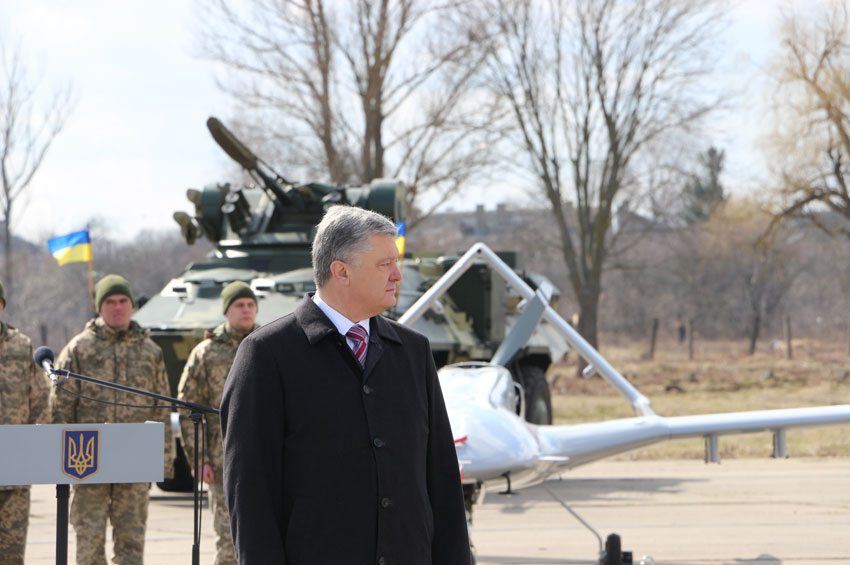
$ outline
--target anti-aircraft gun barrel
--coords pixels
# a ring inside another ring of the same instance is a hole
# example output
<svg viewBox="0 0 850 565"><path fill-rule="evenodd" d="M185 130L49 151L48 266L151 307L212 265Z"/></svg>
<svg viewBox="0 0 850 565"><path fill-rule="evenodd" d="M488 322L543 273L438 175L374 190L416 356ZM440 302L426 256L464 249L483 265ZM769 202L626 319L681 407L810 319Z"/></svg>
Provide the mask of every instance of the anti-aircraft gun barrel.
<svg viewBox="0 0 850 565"><path fill-rule="evenodd" d="M292 200L281 187L280 183L288 185L293 184L272 170L277 178L272 177L259 166L261 160L240 141L215 117L210 117L207 121L207 126L212 136L217 143L226 153L246 170L260 177L267 192L271 192L270 197L284 205L293 204Z"/></svg>

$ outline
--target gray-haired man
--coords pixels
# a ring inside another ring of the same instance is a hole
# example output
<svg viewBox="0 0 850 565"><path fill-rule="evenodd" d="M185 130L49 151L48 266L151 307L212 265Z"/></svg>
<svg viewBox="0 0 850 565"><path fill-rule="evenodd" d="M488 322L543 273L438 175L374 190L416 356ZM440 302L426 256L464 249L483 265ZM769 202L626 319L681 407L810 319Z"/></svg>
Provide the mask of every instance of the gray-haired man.
<svg viewBox="0 0 850 565"><path fill-rule="evenodd" d="M337 564L469 565L470 557L458 464L445 407L428 341L424 336L379 315L395 303L396 288L401 278L393 223L378 214L353 207L331 207L319 225L313 248L314 276L319 290L300 304L296 311L254 332L242 342L223 393L221 420L224 437L224 481L238 563Z"/></svg>

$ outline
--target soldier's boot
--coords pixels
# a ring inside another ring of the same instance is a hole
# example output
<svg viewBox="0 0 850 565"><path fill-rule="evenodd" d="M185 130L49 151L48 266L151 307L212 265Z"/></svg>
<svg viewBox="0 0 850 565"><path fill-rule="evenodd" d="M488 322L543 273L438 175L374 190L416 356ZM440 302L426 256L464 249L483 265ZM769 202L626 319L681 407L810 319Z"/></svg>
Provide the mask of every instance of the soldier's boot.
<svg viewBox="0 0 850 565"><path fill-rule="evenodd" d="M150 484L146 483L132 483L130 484L113 484L109 515L113 528L114 553L112 562L122 565L139 565L143 563L146 523L148 512Z"/></svg>
<svg viewBox="0 0 850 565"><path fill-rule="evenodd" d="M30 506L30 487L22 487L5 490L0 490L0 565L23 565Z"/></svg>
<svg viewBox="0 0 850 565"><path fill-rule="evenodd" d="M70 513L70 521L76 533L76 559L77 565L106 565L105 546L105 540L107 520L107 513L111 488L110 484L74 485Z"/></svg>
<svg viewBox="0 0 850 565"><path fill-rule="evenodd" d="M230 526L228 509L221 479L209 484L209 492L210 504L213 515L214 527L216 534L216 557L214 565L236 565L237 562L233 545Z"/></svg>

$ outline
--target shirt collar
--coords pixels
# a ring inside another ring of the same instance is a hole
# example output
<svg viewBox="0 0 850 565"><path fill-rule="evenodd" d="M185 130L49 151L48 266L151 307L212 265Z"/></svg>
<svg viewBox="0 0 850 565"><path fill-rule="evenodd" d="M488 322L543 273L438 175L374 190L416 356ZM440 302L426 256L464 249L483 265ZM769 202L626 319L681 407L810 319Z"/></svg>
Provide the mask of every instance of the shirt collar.
<svg viewBox="0 0 850 565"><path fill-rule="evenodd" d="M313 302L317 305L333 324L341 335L345 336L352 327L357 324L364 328L368 336L370 333L370 328L369 319L362 320L356 323L352 322L347 318L321 299L317 291L312 297Z"/></svg>

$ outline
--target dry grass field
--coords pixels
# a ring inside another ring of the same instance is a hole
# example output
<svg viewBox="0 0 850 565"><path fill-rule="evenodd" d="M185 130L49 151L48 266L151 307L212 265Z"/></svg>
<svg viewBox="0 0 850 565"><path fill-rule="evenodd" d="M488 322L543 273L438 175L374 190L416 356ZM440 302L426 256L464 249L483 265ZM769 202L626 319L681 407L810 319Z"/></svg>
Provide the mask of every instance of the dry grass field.
<svg viewBox="0 0 850 565"><path fill-rule="evenodd" d="M659 342L653 361L645 358L646 344L602 344L601 353L622 374L650 399L656 413L666 416L842 404L850 404L850 361L845 344L831 344L806 339L793 341L793 360L786 360L784 347L772 351L767 343L761 344L753 356L746 355L746 342L696 342L694 361L688 360L686 345ZM631 406L614 388L601 378L576 378L575 354L570 353L566 362L550 369L550 378L553 382L554 424L596 421L634 416ZM850 425L787 431L788 456L850 456ZM772 450L772 439L769 433L720 437L720 458L751 457L770 457ZM667 442L621 455L619 459L703 458L704 440L692 439Z"/></svg>

